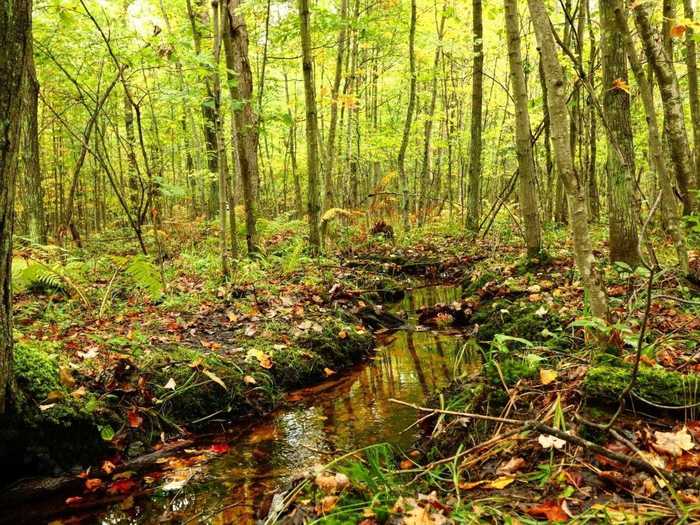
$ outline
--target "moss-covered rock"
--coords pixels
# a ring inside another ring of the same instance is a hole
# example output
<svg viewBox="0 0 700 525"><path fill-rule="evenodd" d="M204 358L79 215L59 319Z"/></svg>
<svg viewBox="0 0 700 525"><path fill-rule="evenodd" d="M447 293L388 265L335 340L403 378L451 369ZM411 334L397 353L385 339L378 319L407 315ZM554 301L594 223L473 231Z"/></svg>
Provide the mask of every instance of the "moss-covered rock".
<svg viewBox="0 0 700 525"><path fill-rule="evenodd" d="M107 447L100 434L100 427L110 425L108 414L100 410L101 403L91 394L74 395L60 382L58 356L47 342L19 342L14 349L14 362L15 382L7 412L0 423L0 461L5 465L12 465L23 471L37 472L68 468L86 462L105 451Z"/></svg>
<svg viewBox="0 0 700 525"><path fill-rule="evenodd" d="M651 367L643 366L639 371L633 392L643 399L658 404L668 406L682 406L695 401L700 393L700 375L692 374L687 375L657 367ZM602 403L617 403L619 397L630 382L632 372L631 365L621 366L602 365L593 367L587 372L583 385L584 391L589 399Z"/></svg>
<svg viewBox="0 0 700 525"><path fill-rule="evenodd" d="M541 303L533 303L525 300L511 301L506 298L482 304L474 313L470 321L479 325L478 337L480 341L491 341L497 333L524 339L541 346L554 347L564 350L569 348L572 343L571 339L563 328L565 322L554 312L545 308L545 312L540 314Z"/></svg>

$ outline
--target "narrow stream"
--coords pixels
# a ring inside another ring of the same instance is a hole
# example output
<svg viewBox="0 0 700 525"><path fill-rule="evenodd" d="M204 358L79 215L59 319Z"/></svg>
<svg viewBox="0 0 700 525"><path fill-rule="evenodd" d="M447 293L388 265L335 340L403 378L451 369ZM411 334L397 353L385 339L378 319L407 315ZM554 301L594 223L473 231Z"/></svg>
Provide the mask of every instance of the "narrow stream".
<svg viewBox="0 0 700 525"><path fill-rule="evenodd" d="M456 374L476 370L479 365L478 356L464 352L466 340L459 332L402 330L380 336L375 357L331 382L293 392L286 407L246 429L239 438L229 442L230 451L209 462L183 486L169 491L160 490L148 498L137 500L131 508L124 510L118 505L90 519L102 524L191 523L239 524L253 523L269 503L272 495L290 481L315 465L327 463L334 456L376 443L387 442L399 449L407 449L417 437L416 428L405 431L416 419L416 410L389 402L390 397L421 404L437 389L446 386ZM407 312L410 320L416 308L459 299L461 289L453 287L430 287L414 290L400 303L389 308Z"/></svg>

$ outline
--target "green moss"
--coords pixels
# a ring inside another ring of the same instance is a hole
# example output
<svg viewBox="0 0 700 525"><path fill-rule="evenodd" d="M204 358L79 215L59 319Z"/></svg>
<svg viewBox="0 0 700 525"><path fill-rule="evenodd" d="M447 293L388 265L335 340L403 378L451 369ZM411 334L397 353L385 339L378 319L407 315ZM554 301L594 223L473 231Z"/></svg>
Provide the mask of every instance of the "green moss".
<svg viewBox="0 0 700 525"><path fill-rule="evenodd" d="M491 341L497 333L504 334L509 336L523 338L537 345L566 350L570 348L572 341L562 330L562 319L549 309L544 315L538 315L537 313L542 304L522 300L513 302L505 299L484 304L472 315L471 322L479 325L478 337L480 341Z"/></svg>
<svg viewBox="0 0 700 525"><path fill-rule="evenodd" d="M642 367L639 371L634 391L640 397L654 403L671 406L682 406L697 399L700 389L700 375L692 374L687 375L657 367ZM584 391L588 397L603 403L616 403L631 379L631 369L629 365L623 367L617 366L602 365L593 367L588 371L584 381Z"/></svg>
<svg viewBox="0 0 700 525"><path fill-rule="evenodd" d="M495 386L502 386L501 376L498 371L499 368L507 386L512 386L522 379L530 379L536 376L540 368L540 364L532 360L518 358L516 357L507 357L498 361L498 368L494 362L490 361L485 364L484 369L486 376L491 384Z"/></svg>

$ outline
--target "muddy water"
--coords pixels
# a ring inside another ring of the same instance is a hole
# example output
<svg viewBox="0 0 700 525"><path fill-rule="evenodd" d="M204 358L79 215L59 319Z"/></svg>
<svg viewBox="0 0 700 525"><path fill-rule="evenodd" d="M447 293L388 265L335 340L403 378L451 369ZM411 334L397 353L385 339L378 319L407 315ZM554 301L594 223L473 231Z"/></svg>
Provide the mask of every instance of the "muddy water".
<svg viewBox="0 0 700 525"><path fill-rule="evenodd" d="M269 502L273 493L314 465L327 463L333 456L375 443L386 442L400 449L409 447L417 436L415 428L409 428L415 420L416 410L391 403L390 397L421 404L437 389L446 385L457 375L478 370L478 358L467 349L471 347L459 333L426 331L410 329L380 336L378 350L374 358L331 382L292 393L287 407L251 426L230 442L230 451L194 471L191 480L181 488L157 492L149 498L137 501L129 511L114 507L96 518L102 524L149 523L252 523ZM391 309L406 311L410 317L418 307L458 299L460 289L435 287L415 290Z"/></svg>

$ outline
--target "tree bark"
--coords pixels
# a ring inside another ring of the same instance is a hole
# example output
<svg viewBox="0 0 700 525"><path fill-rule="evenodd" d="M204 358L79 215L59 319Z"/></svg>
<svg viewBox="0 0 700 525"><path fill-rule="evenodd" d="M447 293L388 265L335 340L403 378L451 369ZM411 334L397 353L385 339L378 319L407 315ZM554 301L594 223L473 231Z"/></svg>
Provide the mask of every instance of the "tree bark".
<svg viewBox="0 0 700 525"><path fill-rule="evenodd" d="M635 47L627 21L626 14L620 0L613 0L613 8L618 31L632 70L636 78L645 112L647 125L649 150L652 167L656 173L660 183L663 200L666 204L666 210L670 212L668 219L668 229L675 246L680 269L685 275L688 271L688 255L678 213L678 207L675 200L669 174L666 167L656 111L654 104L651 84L646 75Z"/></svg>
<svg viewBox="0 0 700 525"><path fill-rule="evenodd" d="M205 206L207 213L207 217L211 219L215 214L217 200L216 196L218 172L218 161L216 137L216 122L214 106L214 96L212 90L211 79L210 75L204 79L205 96L200 106L203 122L203 133L206 152L207 165L211 180L208 183L209 192ZM205 13L204 0L195 0L194 8L190 0L187 0L186 6L191 28L195 53L199 55L202 51L202 41L201 26L206 26Z"/></svg>
<svg viewBox="0 0 700 525"><path fill-rule="evenodd" d="M415 51L416 20L417 16L416 0L411 0L411 11L409 31L409 95L403 133L397 161L402 197L402 217L403 227L406 232L409 228L409 186L408 179L405 169L405 163L406 153L409 141L416 101L416 74Z"/></svg>
<svg viewBox="0 0 700 525"><path fill-rule="evenodd" d="M483 48L482 0L472 0L472 8L473 24L472 28L473 48L472 79L471 112L470 155L468 185L468 205L467 228L475 232L478 227L481 210L481 171L482 141L482 116L483 94L483 65L484 61Z"/></svg>
<svg viewBox="0 0 700 525"><path fill-rule="evenodd" d="M8 389L12 379L13 361L13 335L11 286L12 268L12 241L14 222L14 205L15 183L17 172L17 155L21 132L22 100L21 96L27 68L28 55L31 51L31 18L32 4L31 0L0 0L0 415L5 412Z"/></svg>
<svg viewBox="0 0 700 525"><path fill-rule="evenodd" d="M558 174L566 191L570 214L576 264L581 274L586 298L593 316L606 320L608 316L606 295L602 280L602 275L598 269L591 242L585 193L586 189L575 170L571 153L569 118L566 103L564 73L557 56L549 19L543 0L528 0L529 9L542 59L545 79L548 90L547 104L549 109L553 148Z"/></svg>
<svg viewBox="0 0 700 525"><path fill-rule="evenodd" d="M245 20L237 11L242 2L238 0L226 0L226 6L223 17L223 38L231 99L235 108L234 115L236 138L236 146L238 150L239 175L241 180L246 218L246 241L249 254L257 252L257 232L256 217L257 201L255 187L258 176L258 166L257 151L258 147L257 118L252 106L253 89L251 68L248 53L248 34Z"/></svg>
<svg viewBox="0 0 700 525"><path fill-rule="evenodd" d="M688 79L688 95L690 99L690 106L693 134L693 145L695 168L695 173L694 186L696 190L700 188L700 100L698 97L698 74L695 30L691 25L686 28L685 42L686 46L686 59ZM693 2L690 0L683 0L685 18L694 22L694 15Z"/></svg>
<svg viewBox="0 0 700 525"><path fill-rule="evenodd" d="M320 252L321 242L319 227L320 202L319 181L318 171L319 167L318 126L314 74L312 60L312 53L309 4L309 0L298 0L302 54L306 117L308 200L307 206L309 226L309 241L312 252L316 254Z"/></svg>
<svg viewBox="0 0 700 525"><path fill-rule="evenodd" d="M633 10L637 27L648 61L652 64L656 79L661 95L664 114L664 123L669 147L670 159L676 174L677 190L683 204L683 215L691 214L693 198L690 193L690 182L694 176L694 170L684 119L682 100L674 67L671 59L660 43L657 33L652 27L649 18L649 7L643 3L637 5Z"/></svg>
<svg viewBox="0 0 700 525"><path fill-rule="evenodd" d="M633 137L630 113L630 94L627 85L628 78L626 57L621 35L617 29L613 5L609 1L600 3L601 49L603 76L602 96L605 119L614 124L606 135L608 144L607 151L606 169L609 225L609 248L611 261L622 261L634 268L639 262L637 223L638 211L636 203Z"/></svg>
<svg viewBox="0 0 700 525"><path fill-rule="evenodd" d="M346 28L348 5L348 0L341 0L340 15L342 25L337 37L337 49L334 78L333 84L331 90L331 98L330 119L328 131L324 188L325 194L324 205L324 209L332 208L334 204L334 196L333 173L335 163L336 151L336 135L338 119L338 96L340 88L347 35L347 26Z"/></svg>
<svg viewBox="0 0 700 525"><path fill-rule="evenodd" d="M40 161L40 147L38 133L38 106L39 86L33 56L33 44L29 38L27 54L24 95L25 113L23 140L23 164L25 172L25 202L28 218L28 236L34 243L47 244L47 236Z"/></svg>
<svg viewBox="0 0 700 525"><path fill-rule="evenodd" d="M517 4L517 0L504 0L505 23L507 38L510 76L515 107L515 130L519 177L519 200L525 231L525 239L528 257L535 257L539 255L542 249L542 243L534 160L532 149L530 121L528 110L528 103L527 84L522 61L520 31L520 23Z"/></svg>

